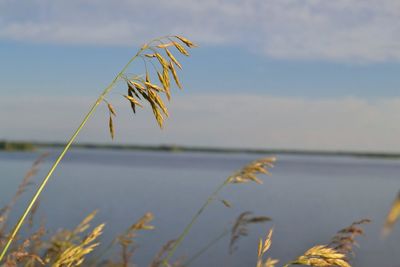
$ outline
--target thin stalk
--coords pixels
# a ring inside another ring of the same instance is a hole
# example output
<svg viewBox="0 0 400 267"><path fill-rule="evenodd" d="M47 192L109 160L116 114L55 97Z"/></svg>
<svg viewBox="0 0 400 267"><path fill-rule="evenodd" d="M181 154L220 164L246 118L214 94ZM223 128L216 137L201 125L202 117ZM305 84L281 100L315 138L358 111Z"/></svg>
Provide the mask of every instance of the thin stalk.
<svg viewBox="0 0 400 267"><path fill-rule="evenodd" d="M187 261L185 262L183 266L188 266L199 257L203 254L210 248L216 244L229 233L229 230L225 229L222 233L212 240L205 246L195 254Z"/></svg>
<svg viewBox="0 0 400 267"><path fill-rule="evenodd" d="M222 184L217 187L215 191L211 194L203 205L192 218L188 225L184 228L183 232L181 233L171 249L163 261L163 265L165 266L169 266L168 262L169 260L174 254L176 250L182 242L198 218L205 209L215 198L224 187L229 183L230 179L231 178L227 178Z"/></svg>
<svg viewBox="0 0 400 267"><path fill-rule="evenodd" d="M71 146L78 135L84 127L87 122L104 98L111 90L117 82L121 76L125 73L129 66L140 54L144 50L148 48L147 44L138 51L136 55L132 57L124 67L117 75L114 79L104 90L92 106L78 127L70 138L67 144L64 148L55 162L50 169L48 173L43 180L28 205L24 212L13 229L10 236L8 238L7 242L2 251L0 257L0 262L2 261L10 246L14 240L25 220L31 210L42 192L46 186L50 178L57 167Z"/></svg>

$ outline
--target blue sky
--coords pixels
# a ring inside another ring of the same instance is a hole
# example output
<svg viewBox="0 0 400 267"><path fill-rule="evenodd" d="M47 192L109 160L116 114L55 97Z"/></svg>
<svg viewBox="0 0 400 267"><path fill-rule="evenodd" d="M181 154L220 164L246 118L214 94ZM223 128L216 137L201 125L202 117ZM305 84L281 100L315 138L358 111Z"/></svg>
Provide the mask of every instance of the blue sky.
<svg viewBox="0 0 400 267"><path fill-rule="evenodd" d="M176 94L170 109L175 116L164 131L159 133L153 122L144 122L148 115L143 114L142 123L152 126L122 126L115 142L126 143L166 143L264 148L270 147L320 149L400 151L398 112L400 112L400 23L400 5L397 1L347 0L330 1L314 0L185 1L181 0L121 1L53 1L47 0L25 1L0 0L0 138L28 140L65 140L86 107L111 80L142 43L153 37L174 33L185 35L200 45L189 58L182 58L184 69L181 75L186 89ZM94 120L80 141L110 142L100 117ZM264 122L254 118L265 112L272 113L273 117L265 116ZM125 125L131 119L122 114L120 124ZM246 140L241 137L249 131L256 136ZM51 113L45 109L55 102L59 103ZM61 116L64 123L55 127L50 122L56 122ZM133 142L130 137L131 130L139 135ZM135 65L130 71L142 73L142 69ZM33 109L30 113L23 112L27 104ZM241 122L251 129L237 129ZM193 115L197 117L197 124L192 126ZM73 112L60 109L74 107ZM191 124L191 130L183 126Z"/></svg>

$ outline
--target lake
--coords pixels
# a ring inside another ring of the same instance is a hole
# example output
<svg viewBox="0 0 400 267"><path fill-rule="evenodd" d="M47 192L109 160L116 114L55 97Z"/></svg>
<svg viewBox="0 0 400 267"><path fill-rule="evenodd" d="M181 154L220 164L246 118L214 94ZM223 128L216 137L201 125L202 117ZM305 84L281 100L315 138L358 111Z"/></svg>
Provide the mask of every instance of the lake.
<svg viewBox="0 0 400 267"><path fill-rule="evenodd" d="M260 176L265 184L237 184L226 187L221 193L220 198L231 202L232 208L227 208L218 201L208 207L176 253L188 258L230 226L242 211L252 211L256 215L263 215L273 218L271 222L250 227L248 236L239 241L237 251L232 255L228 254L229 235L222 239L194 262L190 266L255 266L257 255L258 238L263 238L270 228L274 227L272 246L267 255L281 260L282 264L294 258L315 244L326 244L337 231L362 218L370 218L372 223L364 227L366 235L358 238L360 248L355 248L356 256L352 263L356 266L368 267L385 266L400 266L400 224L387 239L381 238L381 231L385 216L400 188L400 161L396 160L341 157L329 157L280 155L271 176ZM101 242L107 245L115 235L122 232L145 213L151 211L156 216L152 224L157 228L153 231L141 232L136 240L139 246L134 256L135 262L140 266L146 266L164 243L177 236L209 195L227 176L247 163L262 156L241 154L177 153L73 149L65 158L40 199L40 206L36 220L44 219L48 228L54 231L60 228L71 228L78 224L86 215L96 209L100 210L94 223L106 222L106 228ZM40 152L0 152L0 204L4 205L12 196L23 176ZM33 190L32 185L12 213L13 222L19 216ZM53 150L51 156L42 164L40 173L34 180L36 184L48 170L58 152Z"/></svg>

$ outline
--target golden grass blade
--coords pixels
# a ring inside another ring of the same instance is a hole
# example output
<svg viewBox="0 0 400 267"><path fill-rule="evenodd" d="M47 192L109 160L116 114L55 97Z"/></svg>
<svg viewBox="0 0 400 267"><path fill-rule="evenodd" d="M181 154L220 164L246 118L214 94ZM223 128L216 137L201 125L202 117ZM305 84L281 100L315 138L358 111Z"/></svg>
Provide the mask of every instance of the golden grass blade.
<svg viewBox="0 0 400 267"><path fill-rule="evenodd" d="M136 105L140 107L143 107L139 101L135 99L131 94L130 96L128 92L128 95L123 95L127 100Z"/></svg>
<svg viewBox="0 0 400 267"><path fill-rule="evenodd" d="M133 89L131 85L129 85L132 84L134 88L135 88L139 91L145 92L143 91L145 91L145 87L140 83L134 81L130 81L130 84L128 83L128 87L129 87Z"/></svg>
<svg viewBox="0 0 400 267"><path fill-rule="evenodd" d="M229 183L245 183L253 181L259 184L263 184L261 180L257 178L256 174L269 174L268 169L268 168L272 168L274 163L275 163L276 159L275 157L268 157L260 159L259 159L252 162L243 167L243 168L232 175L227 179L229 179Z"/></svg>
<svg viewBox="0 0 400 267"><path fill-rule="evenodd" d="M155 53L155 55L158 60L160 64L163 68L168 68L168 63L161 54L157 53Z"/></svg>
<svg viewBox="0 0 400 267"><path fill-rule="evenodd" d="M87 217L85 217L82 221L73 231L74 234L77 234L82 233L87 230L90 226L90 223L94 218L97 214L98 212L99 211L95 210L94 211L90 213Z"/></svg>
<svg viewBox="0 0 400 267"><path fill-rule="evenodd" d="M262 239L259 240L258 252L257 267L273 267L280 261L269 257L264 263L263 258L264 256L271 246L272 242L272 239L273 229L271 228L266 237L264 243Z"/></svg>
<svg viewBox="0 0 400 267"><path fill-rule="evenodd" d="M321 267L330 267L334 266L345 267L351 267L351 265L347 262L345 254L341 253L336 250L325 245L317 245L307 250L304 254L300 256L295 260L285 265L285 266L296 265L303 265Z"/></svg>
<svg viewBox="0 0 400 267"><path fill-rule="evenodd" d="M178 87L178 88L182 89L182 86L179 80L177 73L173 64L172 61L170 61L169 68L170 69L173 76L175 82Z"/></svg>
<svg viewBox="0 0 400 267"><path fill-rule="evenodd" d="M158 94L152 91L149 91L148 94L148 96L151 100L154 103L161 109L166 116L167 118L169 115L168 111L167 109L163 102Z"/></svg>
<svg viewBox="0 0 400 267"><path fill-rule="evenodd" d="M236 245L240 238L248 235L248 227L252 224L256 224L263 223L267 222L271 220L269 217L261 216L251 216L252 213L247 211L240 214L236 220L235 223L232 228L231 233L231 238L229 248L229 253L232 254L237 249Z"/></svg>
<svg viewBox="0 0 400 267"><path fill-rule="evenodd" d="M221 200L220 200L223 204L225 207L230 208L232 207L231 203L228 201L223 199Z"/></svg>
<svg viewBox="0 0 400 267"><path fill-rule="evenodd" d="M112 116L109 116L109 131L112 139L114 139L114 133L115 135L114 127L113 123Z"/></svg>
<svg viewBox="0 0 400 267"><path fill-rule="evenodd" d="M389 235L398 219L400 215L400 192L399 192L395 199L387 216L384 224L383 230L382 232L383 236L385 236Z"/></svg>
<svg viewBox="0 0 400 267"><path fill-rule="evenodd" d="M165 49L166 53L168 56L172 61L173 62L181 69L182 69L182 67L180 63L179 62L168 49Z"/></svg>
<svg viewBox="0 0 400 267"><path fill-rule="evenodd" d="M164 44L160 44L155 47L159 48L165 48L175 45L171 42Z"/></svg>
<svg viewBox="0 0 400 267"><path fill-rule="evenodd" d="M136 113L136 104L134 102L130 101L132 111L134 112L132 113ZM128 87L128 89L127 93L130 98L133 98L132 90Z"/></svg>
<svg viewBox="0 0 400 267"><path fill-rule="evenodd" d="M107 86L93 104L81 122L68 141L66 145L44 178L21 216L15 225L9 236L5 245L1 252L0 257L0 264L5 256L13 241L16 237L25 220L37 201L42 192L46 186L52 175L67 152L81 131L97 109L99 105L104 99L107 94L112 90L119 79L124 77L125 73L133 61L138 57L142 57L142 53L150 47L151 42L143 45L139 50L127 63L108 86ZM112 119L110 115L109 125L112 138L114 134L114 129L112 123ZM157 114L156 118L160 125L162 125L162 118L161 114ZM149 74L146 69L146 81L150 82ZM157 110L156 112L153 107L153 112L158 113ZM179 45L174 44L175 47L179 47ZM180 48L177 48L178 50L185 51Z"/></svg>
<svg viewBox="0 0 400 267"><path fill-rule="evenodd" d="M184 43L187 47L192 48L197 47L197 45L192 42L186 38L185 38L181 36L174 36Z"/></svg>
<svg viewBox="0 0 400 267"><path fill-rule="evenodd" d="M148 89L152 89L158 92L160 92L165 91L157 85L154 84L149 82L145 82L145 86L146 85Z"/></svg>
<svg viewBox="0 0 400 267"><path fill-rule="evenodd" d="M170 87L170 80L169 73L168 62L166 67L163 66L163 79L165 82L166 83L165 92L168 100L170 100L171 96Z"/></svg>
<svg viewBox="0 0 400 267"><path fill-rule="evenodd" d="M189 54L185 48L180 44L176 42L173 42L174 45L178 51L182 54L186 56L189 56Z"/></svg>
<svg viewBox="0 0 400 267"><path fill-rule="evenodd" d="M109 103L107 103L107 108L108 106L109 111L112 115L116 116L116 112L113 106Z"/></svg>

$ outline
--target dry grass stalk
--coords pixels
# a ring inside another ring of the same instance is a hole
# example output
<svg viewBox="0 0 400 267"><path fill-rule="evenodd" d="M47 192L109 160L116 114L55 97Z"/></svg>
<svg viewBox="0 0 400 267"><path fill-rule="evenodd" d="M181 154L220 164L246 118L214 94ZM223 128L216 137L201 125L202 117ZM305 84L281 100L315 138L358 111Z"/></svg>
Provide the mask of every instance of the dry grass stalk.
<svg viewBox="0 0 400 267"><path fill-rule="evenodd" d="M147 230L153 230L155 227L149 224L154 218L153 213L147 213L138 220L138 221L133 224L122 234L117 237L109 246L107 250L111 249L116 243L120 245L121 249L121 255L120 259L116 261L112 260L107 260L102 263L102 266L113 267L127 267L132 265L132 257L137 247L134 241L138 231Z"/></svg>
<svg viewBox="0 0 400 267"><path fill-rule="evenodd" d="M325 245L318 245L313 247L308 250L302 255L295 260L285 265L285 266L296 265L303 265L321 267L331 267L335 266L342 267L348 267L352 266L346 261L346 255L336 250Z"/></svg>
<svg viewBox="0 0 400 267"><path fill-rule="evenodd" d="M261 173L265 174L269 174L268 169L273 167L273 163L276 161L276 157L266 157L254 161L246 165L240 170L229 176L222 184L218 186L212 194L208 197L206 201L192 218L189 223L182 232L179 236L176 242L166 257L163 263L166 267L169 259L174 255L176 250L195 223L199 217L203 212L214 200L222 189L229 184L238 183L243 183L256 180L259 184L261 181L255 176ZM226 201L224 204L230 203Z"/></svg>
<svg viewBox="0 0 400 267"><path fill-rule="evenodd" d="M50 263L54 263L55 266L73 266L80 265L77 263L82 263L84 256L91 252L99 243L92 243L96 238L100 236L104 227L104 224L97 226L90 234L85 237L80 236L87 231L90 227L91 222L98 212L94 211L86 217L72 230L63 229L51 237L49 247L45 253L46 257L46 262Z"/></svg>
<svg viewBox="0 0 400 267"><path fill-rule="evenodd" d="M272 168L274 163L275 163L276 159L275 157L267 157L265 158L259 159L252 162L246 165L240 170L235 173L228 178L230 184L231 183L246 183L252 181L262 185L262 181L258 178L257 177L258 174L265 174L270 175L268 168Z"/></svg>
<svg viewBox="0 0 400 267"><path fill-rule="evenodd" d="M387 236L392 230L400 215L400 192L399 192L395 199L387 216L385 221L382 233L385 236Z"/></svg>
<svg viewBox="0 0 400 267"><path fill-rule="evenodd" d="M337 234L333 237L331 243L328 245L338 251L348 255L350 254L354 255L353 248L354 246L358 246L358 244L355 239L357 236L364 235L363 229L359 226L372 222L368 219L362 219L362 220L354 222L349 226L337 232Z"/></svg>
<svg viewBox="0 0 400 267"><path fill-rule="evenodd" d="M33 264L36 262L43 266L45 265L45 263L42 258L35 254L28 252L28 249L30 245L30 240L26 239L22 244L18 246L15 250L8 255L5 262L5 267L15 267L23 265L24 266L28 266L30 263Z"/></svg>
<svg viewBox="0 0 400 267"><path fill-rule="evenodd" d="M58 257L52 266L55 267L68 266L78 266L82 264L84 260L86 255L92 252L99 244L94 242L102 233L105 224L100 224L99 226L95 227L91 233L78 244L73 244L69 246L64 250L62 250Z"/></svg>
<svg viewBox="0 0 400 267"><path fill-rule="evenodd" d="M168 117L168 110L161 97L161 93L164 93L167 99L170 100L171 96L171 90L170 75L172 75L177 86L181 89L182 87L177 73L174 64L181 68L182 66L170 50L168 50L168 47L175 47L182 55L189 56L188 51L183 47L192 48L197 46L189 40L180 36L167 36L167 37L154 40L154 41L144 45L142 48L142 53L139 55L145 63L146 71L146 76L144 80L139 77L130 78L125 76L122 76L126 81L128 85L128 94L123 97L129 100L133 112L136 113L136 106L144 107L142 101L147 101L151 107L155 118L160 128L163 128L165 118L162 114ZM147 62L150 62L154 67L157 78L153 79L147 69ZM110 126L112 123L110 118L109 125L111 136L114 137L113 127ZM169 41L168 43L164 43L165 40ZM159 84L153 81L158 80ZM163 70L158 70L157 66ZM156 62L152 60L156 58ZM160 44L154 44L154 42L158 43Z"/></svg>
<svg viewBox="0 0 400 267"><path fill-rule="evenodd" d="M270 229L269 233L266 235L264 242L261 238L259 241L258 254L257 265L255 266L260 267L275 267L275 266L279 261L279 260L268 257L264 262L263 258L264 256L271 246L272 242L272 239L273 229Z"/></svg>
<svg viewBox="0 0 400 267"><path fill-rule="evenodd" d="M164 262L165 257L167 254L173 247L176 242L176 240L171 240L167 242L156 255L153 259L149 267L161 267ZM167 263L168 266L173 266L175 267L180 266L184 266L181 264L181 260L179 260L174 263L170 264L171 263Z"/></svg>
<svg viewBox="0 0 400 267"><path fill-rule="evenodd" d="M273 167L273 163L276 161L276 157L266 157L254 161L246 165L240 170L236 172L230 176L221 184L216 188L214 192L210 195L206 201L192 218L191 220L177 239L176 243L173 246L167 255L163 263L166 267L169 259L174 255L177 248L181 243L192 227L203 212L214 200L222 189L229 184L236 183L243 183L251 181L256 181L261 184L261 181L255 176L258 174L269 174L268 169ZM225 205L229 203L225 200Z"/></svg>
<svg viewBox="0 0 400 267"><path fill-rule="evenodd" d="M9 203L4 207L0 210L0 241L4 235L5 229L7 225L8 224L6 224L10 210L13 208L18 200L26 190L31 183L32 178L36 175L38 171L40 166L48 156L50 154L48 153L43 153L35 160L31 167L27 172L24 177L22 181L19 185L15 194Z"/></svg>
<svg viewBox="0 0 400 267"><path fill-rule="evenodd" d="M0 262L5 258L7 253L13 242L16 238L23 224L39 199L40 196L54 172L74 142L76 138L97 109L101 102L105 102L110 113L109 124L110 133L112 138L114 137L114 127L112 117L117 115L113 107L105 98L115 86L121 78L128 82L135 82L138 86L128 87L128 99L134 112L136 105L139 105L140 95L144 96L144 100L150 102L153 112L160 127L163 127L164 118L161 114L161 110L166 115L168 114L164 104L158 94L162 92L166 92L168 100L170 97L170 92L169 71L171 71L168 60L164 59L168 57L176 63L174 64L179 64L173 56L171 52L166 50L169 46L173 46L182 54L187 56L189 55L187 51L179 41L189 48L196 47L193 43L184 37L176 36L168 36L155 39L150 42L143 45L139 50L127 63L111 82L98 97L89 110L62 150L52 166L40 184L8 237L0 254ZM146 64L146 80L135 78L132 81L126 77L126 72L133 61L139 57L145 61L153 59L153 57L149 58L145 57L146 51L150 51L158 53L158 57L156 56L163 70L162 75L162 84L163 88L151 82L149 73ZM6 219L6 214L9 209L7 206L0 214L0 223L2 228ZM163 44L163 40L168 40L173 44L160 48L156 47L159 43ZM165 58L156 50L160 49L166 53ZM0 238L3 236L3 231L0 231ZM0 244L3 245L1 238Z"/></svg>
<svg viewBox="0 0 400 267"><path fill-rule="evenodd" d="M232 228L231 232L231 236L229 248L229 253L231 254L237 249L236 245L240 238L248 235L248 226L252 224L255 224L264 223L271 220L269 217L261 216L251 216L252 213L247 211L240 214L236 220Z"/></svg>
<svg viewBox="0 0 400 267"><path fill-rule="evenodd" d="M231 208L232 206L232 205L229 201L222 199L220 200L223 205L228 208Z"/></svg>

